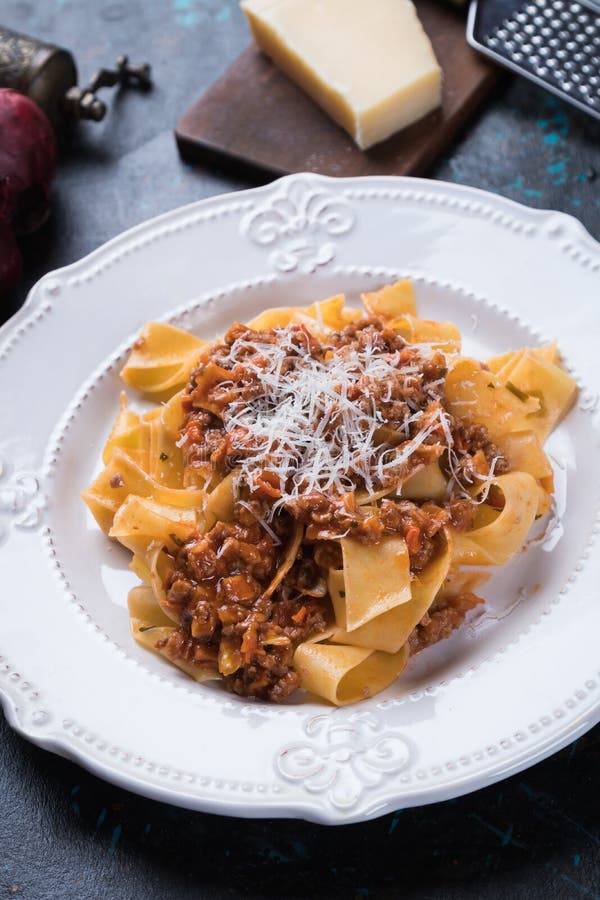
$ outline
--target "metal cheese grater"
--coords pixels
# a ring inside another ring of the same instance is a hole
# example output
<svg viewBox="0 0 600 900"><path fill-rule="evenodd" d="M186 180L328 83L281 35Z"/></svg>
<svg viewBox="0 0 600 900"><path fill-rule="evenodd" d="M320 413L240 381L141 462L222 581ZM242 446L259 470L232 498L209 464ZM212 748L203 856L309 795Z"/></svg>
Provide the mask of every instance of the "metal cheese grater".
<svg viewBox="0 0 600 900"><path fill-rule="evenodd" d="M471 46L502 64L546 88L567 101L600 119L600 3L590 0L583 2L570 2L564 0L472 0L468 16L467 38Z"/></svg>

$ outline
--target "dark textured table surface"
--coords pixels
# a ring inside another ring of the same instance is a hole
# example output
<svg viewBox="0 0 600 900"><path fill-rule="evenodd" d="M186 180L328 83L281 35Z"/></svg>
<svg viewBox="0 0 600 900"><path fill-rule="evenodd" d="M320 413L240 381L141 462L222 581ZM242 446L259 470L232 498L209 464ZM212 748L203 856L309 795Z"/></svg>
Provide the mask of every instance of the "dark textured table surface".
<svg viewBox="0 0 600 900"><path fill-rule="evenodd" d="M600 829L599 812L600 728L544 762L502 783L454 801L397 813L363 825L328 828L292 821L245 821L192 813L140 798L104 783L74 765L35 748L14 734L0 717L0 897L48 898L279 897L553 898L600 897ZM71 262L129 226L177 205L247 185L223 173L190 168L177 157L172 131L176 119L248 43L247 31L234 0L0 0L0 23L61 43L75 51L84 78L125 50L135 60L151 60L157 87L148 97L131 92L118 97L102 125L83 125L64 155L55 185L53 218L27 248L27 277L2 314L3 319L23 301L29 285L50 269ZM432 177L479 186L533 206L558 208L578 217L596 238L600 233L600 125L525 82L507 80L431 173Z"/></svg>

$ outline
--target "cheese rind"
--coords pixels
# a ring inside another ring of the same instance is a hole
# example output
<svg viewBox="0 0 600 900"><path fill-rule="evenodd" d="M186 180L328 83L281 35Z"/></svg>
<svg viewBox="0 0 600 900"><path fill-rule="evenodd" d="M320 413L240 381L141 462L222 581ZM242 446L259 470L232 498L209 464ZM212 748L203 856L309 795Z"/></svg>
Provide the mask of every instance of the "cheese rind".
<svg viewBox="0 0 600 900"><path fill-rule="evenodd" d="M255 41L264 52L317 102L350 134L361 149L366 149L422 117L441 104L441 72L429 40L422 27L411 0L266 0L243 0L241 5L248 18Z"/></svg>

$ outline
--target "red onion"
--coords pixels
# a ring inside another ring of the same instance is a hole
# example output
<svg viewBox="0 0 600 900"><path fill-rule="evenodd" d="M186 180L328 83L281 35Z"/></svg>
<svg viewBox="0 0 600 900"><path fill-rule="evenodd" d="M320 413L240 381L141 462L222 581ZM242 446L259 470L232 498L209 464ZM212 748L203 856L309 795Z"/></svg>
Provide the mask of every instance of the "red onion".
<svg viewBox="0 0 600 900"><path fill-rule="evenodd" d="M0 221L10 222L16 233L28 233L36 229L47 218L49 211L49 192L56 165L56 142L52 127L44 112L28 97L10 89L0 89Z"/></svg>

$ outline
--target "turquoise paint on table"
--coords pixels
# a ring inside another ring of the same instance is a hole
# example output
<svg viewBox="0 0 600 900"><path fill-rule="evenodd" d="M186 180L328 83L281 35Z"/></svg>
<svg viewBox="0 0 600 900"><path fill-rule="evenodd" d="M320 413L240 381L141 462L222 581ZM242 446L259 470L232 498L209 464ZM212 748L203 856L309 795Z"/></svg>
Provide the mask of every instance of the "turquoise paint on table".
<svg viewBox="0 0 600 900"><path fill-rule="evenodd" d="M122 834L122 827L119 823L113 830L111 840L111 845L110 849L112 853L116 850L118 843Z"/></svg>
<svg viewBox="0 0 600 900"><path fill-rule="evenodd" d="M175 21L182 26L188 28L198 25L202 17L202 13L198 10L195 0L174 0Z"/></svg>
<svg viewBox="0 0 600 900"><path fill-rule="evenodd" d="M525 186L521 177L517 177L512 184L507 185L506 190L511 191L519 191L524 197L539 197L543 196L543 192L541 190L530 188Z"/></svg>
<svg viewBox="0 0 600 900"><path fill-rule="evenodd" d="M549 174L556 174L563 171L566 166L566 160L561 160L561 161L547 165L546 170Z"/></svg>
<svg viewBox="0 0 600 900"><path fill-rule="evenodd" d="M173 0L174 19L177 24L185 28L193 28L197 26L204 20L210 20L211 23L223 24L230 21L232 14L232 10L231 5L222 2L212 3L206 2L202 0Z"/></svg>

